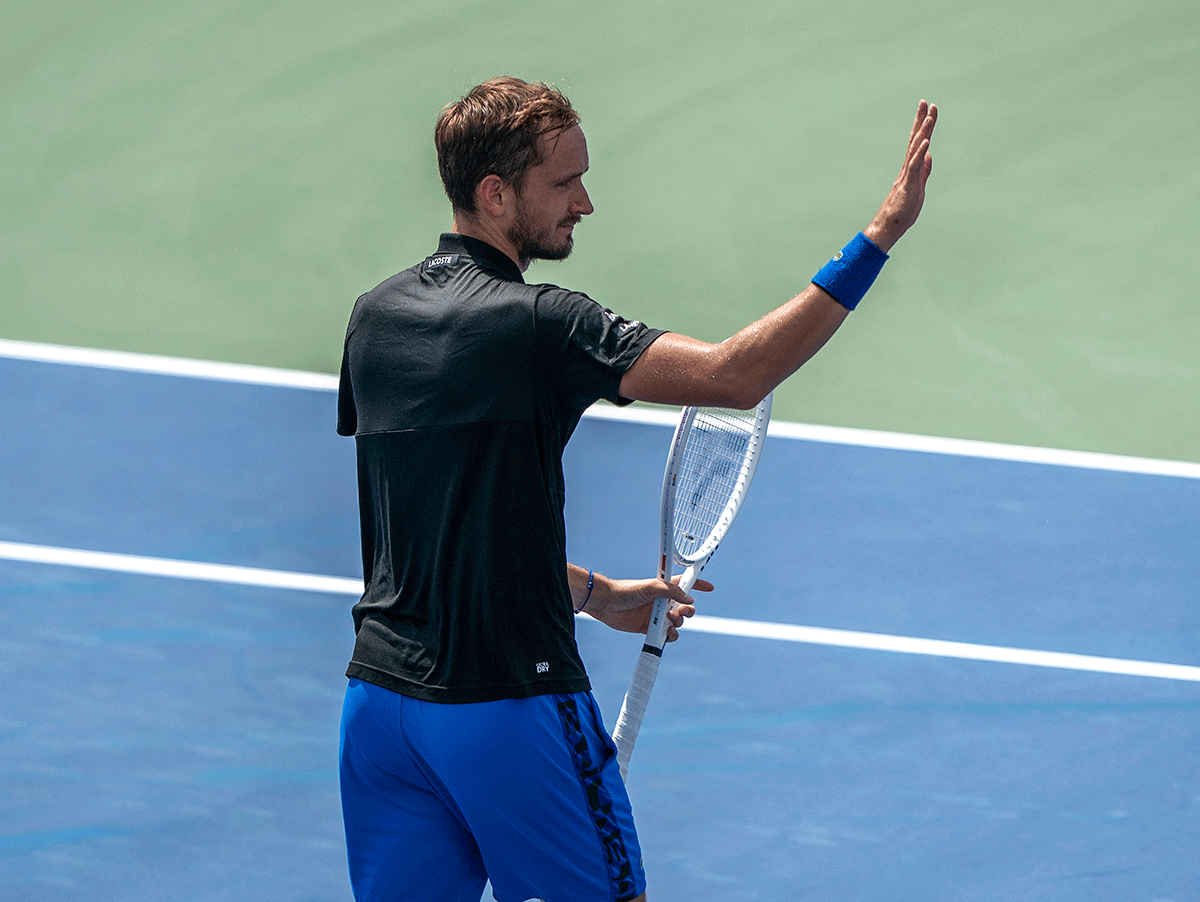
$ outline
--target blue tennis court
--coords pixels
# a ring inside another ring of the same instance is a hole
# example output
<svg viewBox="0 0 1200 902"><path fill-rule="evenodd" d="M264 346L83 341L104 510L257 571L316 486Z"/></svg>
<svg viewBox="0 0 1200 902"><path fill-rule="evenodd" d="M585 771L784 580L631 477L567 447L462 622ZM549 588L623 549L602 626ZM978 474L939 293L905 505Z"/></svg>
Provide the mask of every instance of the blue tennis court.
<svg viewBox="0 0 1200 902"><path fill-rule="evenodd" d="M1196 898L1200 833L1200 537L1200 466L778 426L741 519L706 573L718 586L681 642L670 646L629 773L653 899L1183 900ZM0 649L6 687L1 708L0 896L6 900L348 900L336 775L337 726L359 564L352 440L336 438L329 378L112 355L54 357L56 350L7 342L0 366L5 441L0 445ZM651 572L668 414L614 415L611 409L585 419L567 456L571 559L618 576ZM580 617L578 638L611 727L641 642Z"/></svg>

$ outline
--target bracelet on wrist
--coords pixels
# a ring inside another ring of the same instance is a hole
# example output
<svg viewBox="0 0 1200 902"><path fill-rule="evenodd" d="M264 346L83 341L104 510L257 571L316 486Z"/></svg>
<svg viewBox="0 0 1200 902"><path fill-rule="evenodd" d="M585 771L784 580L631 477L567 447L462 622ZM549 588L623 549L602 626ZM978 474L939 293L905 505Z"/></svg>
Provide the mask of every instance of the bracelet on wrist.
<svg viewBox="0 0 1200 902"><path fill-rule="evenodd" d="M589 568L588 575L588 581L587 592L584 600L578 608L574 610L575 615L581 613L590 599L594 584L594 571Z"/></svg>

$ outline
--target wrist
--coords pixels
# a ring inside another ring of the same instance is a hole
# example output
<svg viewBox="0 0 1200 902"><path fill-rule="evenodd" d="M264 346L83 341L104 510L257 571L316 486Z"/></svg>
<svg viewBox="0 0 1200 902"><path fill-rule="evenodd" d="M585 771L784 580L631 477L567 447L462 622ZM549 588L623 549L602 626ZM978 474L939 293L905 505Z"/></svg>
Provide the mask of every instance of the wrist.
<svg viewBox="0 0 1200 902"><path fill-rule="evenodd" d="M582 612L592 598L595 585L595 574L594 570L588 569L588 579L585 597L578 607L573 609L576 615Z"/></svg>
<svg viewBox="0 0 1200 902"><path fill-rule="evenodd" d="M812 282L848 310L852 311L866 294L877 277L888 257L887 253L870 238L865 231L858 234L813 277Z"/></svg>
<svg viewBox="0 0 1200 902"><path fill-rule="evenodd" d="M885 224L881 223L876 218L861 233L885 253L889 253L897 242L900 236L887 229Z"/></svg>

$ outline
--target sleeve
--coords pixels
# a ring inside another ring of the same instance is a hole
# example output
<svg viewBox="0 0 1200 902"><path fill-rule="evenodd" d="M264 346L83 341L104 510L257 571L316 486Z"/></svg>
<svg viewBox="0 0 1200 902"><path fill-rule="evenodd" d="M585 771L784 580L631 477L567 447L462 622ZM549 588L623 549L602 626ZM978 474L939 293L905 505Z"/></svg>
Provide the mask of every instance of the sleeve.
<svg viewBox="0 0 1200 902"><path fill-rule="evenodd" d="M349 353L349 340L347 340L344 350L341 366L337 405L337 434L344 436L352 436L356 434L358 421L352 383L350 378Z"/></svg>
<svg viewBox="0 0 1200 902"><path fill-rule="evenodd" d="M624 319L582 293L546 286L539 293L537 308L538 354L548 365L547 377L554 392L562 401L578 409L583 409L602 398L621 405L631 403L618 394L622 376L648 346L663 333L638 321Z"/></svg>

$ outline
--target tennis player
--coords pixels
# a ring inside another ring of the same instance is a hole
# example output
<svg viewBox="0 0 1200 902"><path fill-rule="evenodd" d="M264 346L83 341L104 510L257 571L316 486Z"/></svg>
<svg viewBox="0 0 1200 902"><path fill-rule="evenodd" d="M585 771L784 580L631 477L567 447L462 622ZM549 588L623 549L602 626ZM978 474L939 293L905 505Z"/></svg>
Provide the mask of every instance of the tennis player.
<svg viewBox="0 0 1200 902"><path fill-rule="evenodd" d="M694 611L694 599L658 579L615 580L566 561L562 453L584 410L598 399L750 407L818 351L870 287L892 246L918 218L931 165L928 149L937 109L920 104L900 174L876 216L799 296L721 344L710 344L622 318L579 292L523 280L531 260L565 258L572 250L574 227L594 209L582 180L590 164L578 115L558 89L508 77L487 81L442 111L434 131L439 167L454 219L434 254L358 298L347 328L338 403L338 432L356 437L365 592L352 611L356 634L342 719L341 786L351 880L357 900L477 902L489 878L497 901L644 899L646 883L638 837L615 755L576 647L573 615L582 611L617 629L644 633L655 597L674 599L669 639Z"/></svg>

